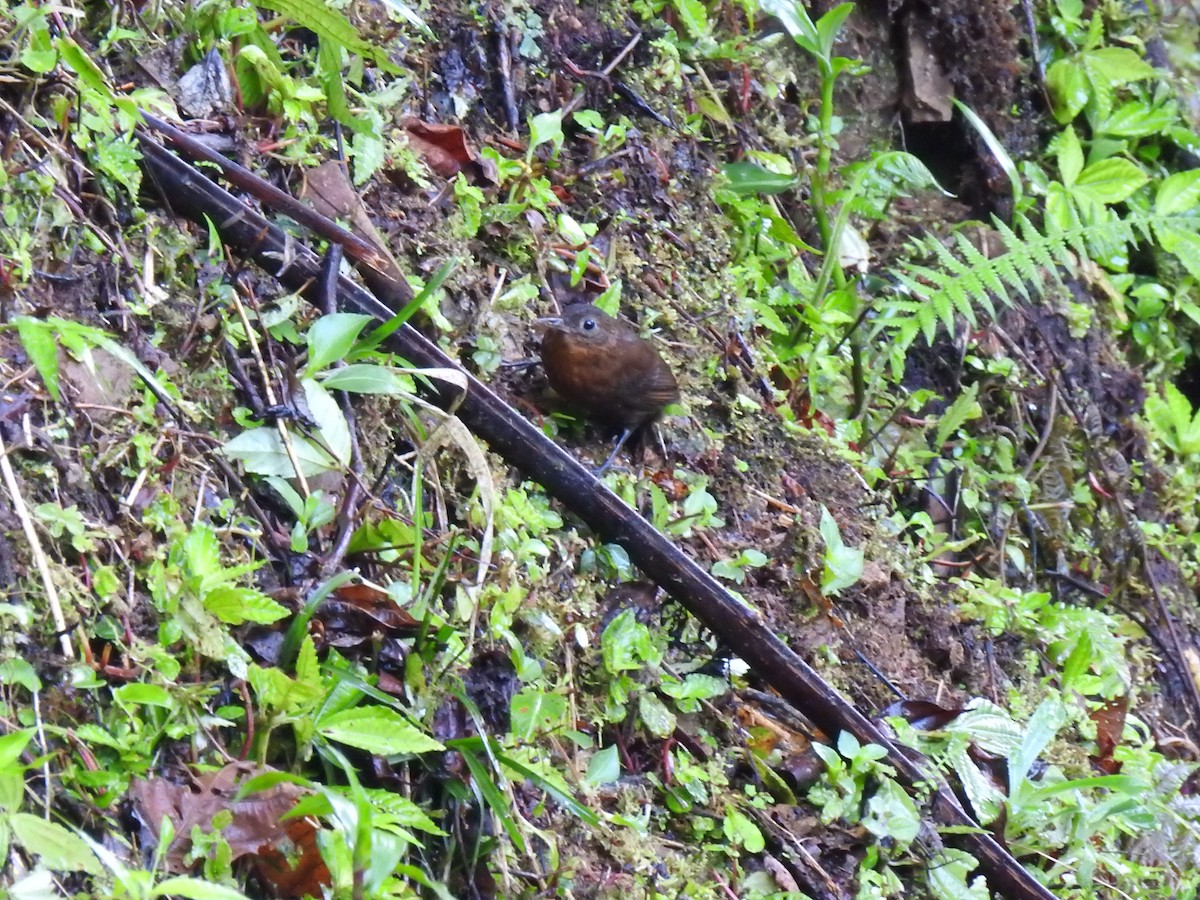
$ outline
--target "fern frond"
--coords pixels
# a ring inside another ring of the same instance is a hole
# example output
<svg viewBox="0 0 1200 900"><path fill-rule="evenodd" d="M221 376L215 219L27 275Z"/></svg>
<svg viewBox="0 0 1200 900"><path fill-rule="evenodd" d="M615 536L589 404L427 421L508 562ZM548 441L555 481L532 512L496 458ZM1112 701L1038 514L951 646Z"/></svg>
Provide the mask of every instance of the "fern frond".
<svg viewBox="0 0 1200 900"><path fill-rule="evenodd" d="M955 316L959 316L975 327L979 309L994 319L998 307L1032 302L1050 285L1064 286L1064 273L1076 272L1082 258L1113 260L1129 254L1129 248L1140 240L1157 240L1166 250L1184 258L1191 249L1200 249L1200 217L1187 214L1164 215L1142 210L1121 216L1111 211L1085 223L1074 209L1068 209L1065 223L1048 217L1044 228L1039 228L1028 216L1016 215L1012 227L995 218L992 224L1000 236L1005 251L988 259L963 234L956 234L950 246L931 236L909 240L909 258L892 274L917 299L899 298L889 301L881 312L879 327L892 330L903 349L920 333L931 343L940 324L952 331ZM1196 261L1184 259L1185 267Z"/></svg>

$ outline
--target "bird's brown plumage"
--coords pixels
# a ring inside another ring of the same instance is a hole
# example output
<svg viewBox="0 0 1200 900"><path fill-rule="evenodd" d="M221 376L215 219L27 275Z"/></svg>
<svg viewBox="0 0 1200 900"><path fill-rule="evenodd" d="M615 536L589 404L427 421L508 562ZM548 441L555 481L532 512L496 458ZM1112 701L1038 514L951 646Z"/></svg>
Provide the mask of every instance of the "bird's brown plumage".
<svg viewBox="0 0 1200 900"><path fill-rule="evenodd" d="M560 319L553 322L542 340L541 356L549 382L558 394L602 422L631 431L652 420L668 405L681 399L675 376L650 342L642 338L633 327L589 304L569 308Z"/></svg>

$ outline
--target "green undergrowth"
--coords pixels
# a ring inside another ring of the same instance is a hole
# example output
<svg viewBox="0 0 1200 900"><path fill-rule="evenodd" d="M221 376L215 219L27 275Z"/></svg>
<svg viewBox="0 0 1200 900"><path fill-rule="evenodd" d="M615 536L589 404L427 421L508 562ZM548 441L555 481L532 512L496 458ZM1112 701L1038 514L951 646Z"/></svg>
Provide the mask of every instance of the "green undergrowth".
<svg viewBox="0 0 1200 900"><path fill-rule="evenodd" d="M526 4L439 12L394 2L368 12L293 0L237 5L207 2L130 9L24 3L0 13L6 146L0 264L9 317L0 325L5 531L0 557L11 600L0 609L0 856L11 897L803 896L803 856L856 897L988 897L976 862L931 828L926 794L899 784L878 747L811 732L702 626L643 584L625 549L602 541L417 390L427 380L462 390L460 373L420 370L382 349L383 335L414 315L473 370L506 387L555 436L587 455L601 435L567 413L544 414L531 383L504 366L527 353L549 286L632 316L680 374L684 401L667 419L668 457L607 474L605 483L699 559L855 698L884 694L848 668L855 633L880 646L869 603L897 602L913 620L901 654L873 662L912 694L887 723L959 787L971 810L1057 897L1196 896L1200 840L1193 767L1164 730L1183 702L1162 692L1162 662L1180 649L1147 636L1160 601L1192 627L1199 414L1182 388L1200 316L1200 174L1182 162L1198 145L1184 90L1134 52L1146 23L1063 0L1038 24L1053 135L1040 155L1012 160L981 116L961 105L957 114L1007 178L1009 216L972 220L920 160L879 135L858 159L842 157L853 111L836 107L837 87L868 73L841 51L857 10L844 3L815 20L794 1L631 3L646 31L628 59L629 83L670 127L591 89L574 102L553 91L555 19ZM393 246L417 297L392 323L315 310L238 265L211 230L181 227L156 201L133 136L139 109L174 116L170 84L214 51L230 80L231 129L257 171L294 186L340 149L377 228L407 224L420 253ZM458 35L513 32L530 114L502 141L469 59L462 84L433 83L415 61L442 60ZM581 51L608 63L615 8L580 12ZM465 130L432 147L405 117L434 103ZM905 201L926 201L940 214L884 240Z"/></svg>

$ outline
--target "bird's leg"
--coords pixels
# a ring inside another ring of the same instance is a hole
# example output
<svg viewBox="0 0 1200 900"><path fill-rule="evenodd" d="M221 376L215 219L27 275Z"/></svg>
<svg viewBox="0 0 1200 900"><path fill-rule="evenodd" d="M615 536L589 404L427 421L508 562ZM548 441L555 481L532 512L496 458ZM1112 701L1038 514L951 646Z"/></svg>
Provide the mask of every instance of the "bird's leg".
<svg viewBox="0 0 1200 900"><path fill-rule="evenodd" d="M625 428L619 438L612 452L600 468L595 472L597 478L603 475L611 465L622 448L631 435L634 434L637 428Z"/></svg>

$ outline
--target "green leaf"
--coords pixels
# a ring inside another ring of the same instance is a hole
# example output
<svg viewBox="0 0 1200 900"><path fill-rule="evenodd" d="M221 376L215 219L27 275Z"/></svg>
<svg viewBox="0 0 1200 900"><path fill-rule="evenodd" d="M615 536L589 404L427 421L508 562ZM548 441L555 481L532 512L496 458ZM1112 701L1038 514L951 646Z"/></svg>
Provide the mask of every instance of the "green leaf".
<svg viewBox="0 0 1200 900"><path fill-rule="evenodd" d="M335 313L319 318L310 328L307 335L308 359L305 371L307 375L313 375L336 361L343 359L353 346L363 328L368 324L375 321L372 316L352 313Z"/></svg>
<svg viewBox="0 0 1200 900"><path fill-rule="evenodd" d="M318 722L317 731L327 739L379 755L414 754L446 749L442 744L418 729L393 710L378 705L346 710L324 717Z"/></svg>
<svg viewBox="0 0 1200 900"><path fill-rule="evenodd" d="M1047 87L1050 93L1055 117L1060 124L1071 122L1085 107L1090 97L1089 85L1087 75L1082 66L1074 60L1058 60L1049 67L1046 74Z"/></svg>
<svg viewBox="0 0 1200 900"><path fill-rule="evenodd" d="M0 772L6 771L15 764L35 733L33 729L21 729L0 737Z"/></svg>
<svg viewBox="0 0 1200 900"><path fill-rule="evenodd" d="M1013 198L1017 200L1021 199L1021 177L1016 170L1016 165L1001 139L988 127L988 123L978 117L973 109L963 102L955 100L954 105L983 141L998 165L1008 177L1008 183L1013 191Z"/></svg>
<svg viewBox="0 0 1200 900"><path fill-rule="evenodd" d="M1084 163L1083 151L1073 126L1068 126L1056 138L1052 145L1055 151L1060 174L1063 184L1069 187L1073 185L1083 169Z"/></svg>
<svg viewBox="0 0 1200 900"><path fill-rule="evenodd" d="M982 410L977 400L979 383L971 383L969 388L963 392L943 414L938 424L938 428L933 446L936 452L945 445L964 423L982 415Z"/></svg>
<svg viewBox="0 0 1200 900"><path fill-rule="evenodd" d="M1200 235L1193 231L1180 228L1155 228L1155 234L1163 248L1174 255L1194 279L1200 282Z"/></svg>
<svg viewBox="0 0 1200 900"><path fill-rule="evenodd" d="M765 847L765 840L759 828L749 817L733 806L727 806L723 826L723 830L727 840L732 844L743 848L749 853L753 854L762 852Z"/></svg>
<svg viewBox="0 0 1200 900"><path fill-rule="evenodd" d="M365 363L358 363L331 370L321 380L321 384L328 390L342 390L355 393L396 396L411 393L411 381L404 379L387 367Z"/></svg>
<svg viewBox="0 0 1200 900"><path fill-rule="evenodd" d="M1122 202L1148 181L1148 176L1136 165L1128 160L1120 158L1109 158L1089 165L1080 174L1073 187L1074 191L1084 193L1100 203L1111 204Z"/></svg>
<svg viewBox="0 0 1200 900"><path fill-rule="evenodd" d="M883 777L880 782L878 789L868 802L867 814L862 817L862 825L879 838L890 838L905 846L909 844L916 838L920 828L921 820L915 804L906 791L894 779Z"/></svg>
<svg viewBox="0 0 1200 900"><path fill-rule="evenodd" d="M954 849L940 849L925 867L930 891L935 900L989 900L991 894L983 877L976 877L968 887L966 878L978 865L978 861L968 853Z"/></svg>
<svg viewBox="0 0 1200 900"><path fill-rule="evenodd" d="M1129 48L1113 47L1105 47L1089 51L1080 56L1093 83L1102 80L1109 86L1116 86L1156 77L1161 74L1139 54Z"/></svg>
<svg viewBox="0 0 1200 900"><path fill-rule="evenodd" d="M551 732L564 724L567 711L567 697L538 690L527 690L516 694L511 701L511 733L520 740L530 740L538 734Z"/></svg>
<svg viewBox="0 0 1200 900"><path fill-rule="evenodd" d="M836 593L856 583L861 578L864 556L862 550L846 547L843 543L837 523L827 509L823 505L820 526L820 532L826 544L825 561L821 587L823 593Z"/></svg>
<svg viewBox="0 0 1200 900"><path fill-rule="evenodd" d="M562 110L558 110L547 113L538 114L530 119L530 140L529 153L539 146L546 143L552 143L556 151L561 145L564 139L564 134L562 128Z"/></svg>
<svg viewBox="0 0 1200 900"><path fill-rule="evenodd" d="M1026 726L1025 735L1017 752L1008 758L1008 770L1010 795L1013 799L1015 813L1017 805L1017 797L1028 787L1027 776L1035 760L1065 722L1067 715L1061 701L1055 696L1047 696L1035 710Z"/></svg>
<svg viewBox="0 0 1200 900"><path fill-rule="evenodd" d="M586 783L592 786L614 783L620 776L620 760L617 746L615 744L594 753L590 760L585 778Z"/></svg>
<svg viewBox="0 0 1200 900"><path fill-rule="evenodd" d="M8 820L16 840L26 852L40 857L41 864L52 870L82 872L97 874L102 872L101 864L90 848L77 834L58 824L27 813L18 813L11 814Z"/></svg>
<svg viewBox="0 0 1200 900"><path fill-rule="evenodd" d="M109 101L114 102L115 98L103 72L84 50L73 40L68 37L59 37L55 43L63 61L79 76L81 82Z"/></svg>
<svg viewBox="0 0 1200 900"><path fill-rule="evenodd" d="M175 707L175 703L170 694L163 686L141 683L131 683L116 688L113 692L114 698L120 703L127 706L142 705L170 709Z"/></svg>
<svg viewBox="0 0 1200 900"><path fill-rule="evenodd" d="M694 40L705 36L710 30L706 8L702 0L673 0L673 5L678 15L680 21L684 26L688 37Z"/></svg>
<svg viewBox="0 0 1200 900"><path fill-rule="evenodd" d="M26 316L16 318L15 323L24 351L34 365L55 402L61 399L59 380L58 346L48 323Z"/></svg>
<svg viewBox="0 0 1200 900"><path fill-rule="evenodd" d="M167 879L155 885L152 897L181 897L187 900L249 900L244 894L232 888L212 882L185 876L180 876Z"/></svg>
<svg viewBox="0 0 1200 900"><path fill-rule="evenodd" d="M1123 137L1143 137L1163 132L1178 117L1172 109L1164 107L1152 107L1141 101L1131 101L1117 109L1096 127L1096 134Z"/></svg>
<svg viewBox="0 0 1200 900"><path fill-rule="evenodd" d="M1200 169L1174 174L1162 180L1158 187L1155 200L1155 213L1162 216L1169 216L1193 212L1200 203Z"/></svg>
<svg viewBox="0 0 1200 900"><path fill-rule="evenodd" d="M827 58L831 57L838 32L847 18L854 9L854 3L843 3L831 9L818 19L815 26L822 55Z"/></svg>
<svg viewBox="0 0 1200 900"><path fill-rule="evenodd" d="M632 610L624 610L612 620L601 635L602 658L606 669L609 673L615 674L625 671L640 669L653 654L652 639L648 628L637 621Z"/></svg>
<svg viewBox="0 0 1200 900"><path fill-rule="evenodd" d="M0 684L9 685L16 684L24 687L32 693L42 690L42 683L31 663L23 658L10 658L0 662Z"/></svg>
<svg viewBox="0 0 1200 900"><path fill-rule="evenodd" d="M651 733L660 738L667 738L674 733L676 726L676 717L654 693L644 692L639 697L639 715L643 723Z"/></svg>
<svg viewBox="0 0 1200 900"><path fill-rule="evenodd" d="M800 47L814 56L821 56L821 41L815 25L800 0L760 0L760 8L765 12L778 18L786 30Z"/></svg>
<svg viewBox="0 0 1200 900"><path fill-rule="evenodd" d="M203 597L203 606L225 624L238 625L248 622L260 624L269 624L286 617L290 613L287 608L254 588L229 586L217 586Z"/></svg>
<svg viewBox="0 0 1200 900"><path fill-rule="evenodd" d="M738 195L758 194L778 194L794 189L799 183L795 176L773 172L756 163L745 161L728 163L723 170L729 183L727 188Z"/></svg>
<svg viewBox="0 0 1200 900"><path fill-rule="evenodd" d="M273 10L291 18L304 27L316 33L322 41L330 41L359 55L372 60L381 71L398 75L402 70L389 60L385 46L378 46L364 39L346 16L323 0L255 0L255 5ZM422 28L425 24L410 11L411 15Z"/></svg>

